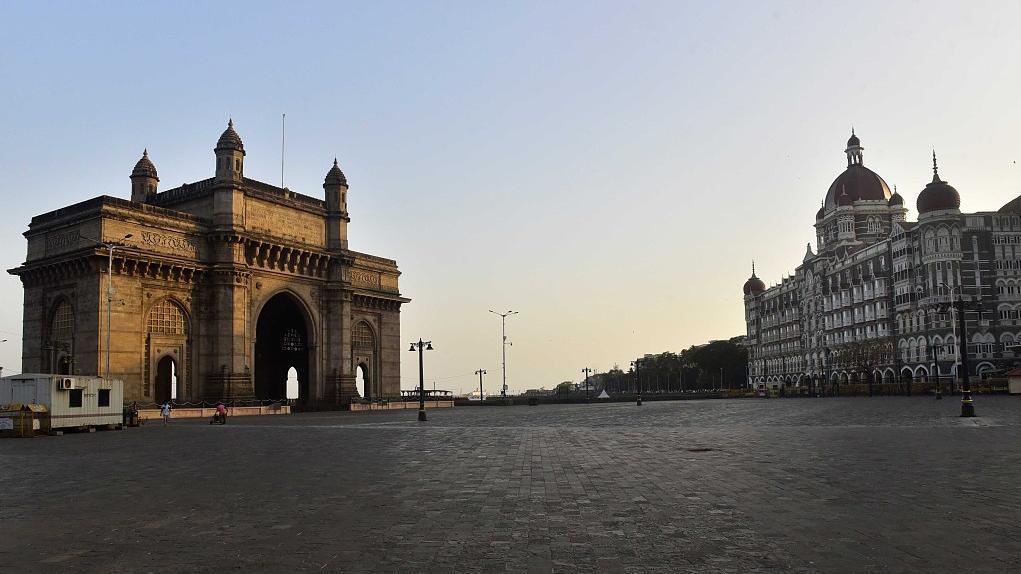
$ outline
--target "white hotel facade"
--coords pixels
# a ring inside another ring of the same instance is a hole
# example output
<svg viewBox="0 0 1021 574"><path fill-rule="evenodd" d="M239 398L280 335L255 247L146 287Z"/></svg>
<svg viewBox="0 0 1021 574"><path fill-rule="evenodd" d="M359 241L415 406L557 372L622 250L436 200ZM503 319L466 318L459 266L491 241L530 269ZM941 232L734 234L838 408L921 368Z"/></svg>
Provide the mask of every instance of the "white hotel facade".
<svg viewBox="0 0 1021 574"><path fill-rule="evenodd" d="M846 146L847 167L832 183L816 216L816 251L809 245L794 273L768 289L753 271L743 288L749 359L748 385L789 388L828 387L865 382L871 377L874 382L921 381L956 376L959 335L950 314L937 312L936 305L957 297L972 301L977 311L966 314L970 375L985 376L1021 363L1021 196L994 212L961 213L959 192L940 178L933 154L933 179L917 196L918 221L908 221L905 200L864 164L862 142L853 132ZM863 348L872 349L877 359L867 364L850 358L852 347L860 357Z"/></svg>

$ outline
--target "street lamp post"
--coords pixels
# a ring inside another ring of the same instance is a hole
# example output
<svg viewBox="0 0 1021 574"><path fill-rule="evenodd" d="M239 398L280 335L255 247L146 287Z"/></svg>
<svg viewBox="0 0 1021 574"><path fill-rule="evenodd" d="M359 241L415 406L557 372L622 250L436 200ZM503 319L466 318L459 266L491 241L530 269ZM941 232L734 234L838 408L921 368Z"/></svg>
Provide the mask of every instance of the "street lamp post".
<svg viewBox="0 0 1021 574"><path fill-rule="evenodd" d="M954 305L958 312L958 319L960 323L960 333L961 341L957 341L958 345L958 351L960 358L960 367L962 375L962 394L961 417L976 417L973 401L971 395L968 366L967 333L966 329L964 301L960 296Z"/></svg>
<svg viewBox="0 0 1021 574"><path fill-rule="evenodd" d="M484 404L483 385L483 375L487 374L487 371L484 369L480 369L475 372L475 374L479 375L480 383L480 388L479 386L480 394L480 404Z"/></svg>
<svg viewBox="0 0 1021 574"><path fill-rule="evenodd" d="M423 350L434 350L430 341L424 341L420 338L417 343L412 342L409 351L411 352L418 351L419 355L419 404L418 421L423 422L427 420L425 409L424 375L423 358Z"/></svg>
<svg viewBox="0 0 1021 574"><path fill-rule="evenodd" d="M642 398L641 394L642 390L640 375L640 360L636 360L631 362L631 366L634 368L636 376L636 383L637 397L636 406L642 406Z"/></svg>
<svg viewBox="0 0 1021 574"><path fill-rule="evenodd" d="M590 399L589 382L589 375L593 370L587 367L583 368L581 372L585 374L585 381L586 399L587 403Z"/></svg>
<svg viewBox="0 0 1021 574"><path fill-rule="evenodd" d="M961 417L972 417L976 416L971 394L968 365L967 335L965 313L965 303L962 292L958 291L944 283L939 284L951 291L951 297L950 308L956 311L957 319L960 325L955 325L955 342L957 346L957 355L959 359L958 371L962 378L962 396ZM951 317L952 324L956 323L952 312ZM954 294L958 295L955 301ZM981 301L979 307L981 313Z"/></svg>
<svg viewBox="0 0 1021 574"><path fill-rule="evenodd" d="M830 355L830 351L829 347L824 347L823 363L824 376L826 379L823 385L820 385L821 388L825 389L826 384L830 382L829 380L831 376L830 372L831 372L832 365Z"/></svg>
<svg viewBox="0 0 1021 574"><path fill-rule="evenodd" d="M121 246L120 242L131 238L134 234L126 234L117 242L104 242L83 236L79 237L96 245L106 247L108 251L107 312L105 370L104 378L109 379L111 367L111 336L112 314L113 290L112 278L113 258L114 251L116 247Z"/></svg>
<svg viewBox="0 0 1021 574"><path fill-rule="evenodd" d="M935 346L930 341L929 345L931 352L936 375L935 380L935 400L942 400L940 373L938 358Z"/></svg>
<svg viewBox="0 0 1021 574"><path fill-rule="evenodd" d="M501 317L502 329L502 369L503 383L501 393L501 397L506 397L507 392L506 369L506 348L508 344L505 327L505 321L507 316L519 313L516 311L509 310L505 313L498 313L492 310L488 311Z"/></svg>

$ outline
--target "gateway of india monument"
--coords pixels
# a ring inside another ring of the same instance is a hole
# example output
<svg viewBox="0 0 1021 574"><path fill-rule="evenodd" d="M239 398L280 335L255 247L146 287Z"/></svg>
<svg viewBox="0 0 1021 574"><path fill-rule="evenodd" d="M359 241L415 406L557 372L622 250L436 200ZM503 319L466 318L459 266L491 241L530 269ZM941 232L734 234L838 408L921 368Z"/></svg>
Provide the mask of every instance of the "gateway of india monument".
<svg viewBox="0 0 1021 574"><path fill-rule="evenodd" d="M25 235L28 242L26 262L9 272L20 277L24 285L23 372L105 375L123 380L126 402L160 403L171 398L186 402L232 399L285 399L288 374L298 373L298 404L306 408L329 408L347 403L359 395L355 379L362 379L365 398L400 395L400 306L410 301L399 294L396 261L349 250L348 246L347 179L335 161L325 176L323 200L244 177L244 146L231 121L215 145L215 177L159 192L156 168L145 152L132 170L130 201L105 195L34 217Z"/></svg>

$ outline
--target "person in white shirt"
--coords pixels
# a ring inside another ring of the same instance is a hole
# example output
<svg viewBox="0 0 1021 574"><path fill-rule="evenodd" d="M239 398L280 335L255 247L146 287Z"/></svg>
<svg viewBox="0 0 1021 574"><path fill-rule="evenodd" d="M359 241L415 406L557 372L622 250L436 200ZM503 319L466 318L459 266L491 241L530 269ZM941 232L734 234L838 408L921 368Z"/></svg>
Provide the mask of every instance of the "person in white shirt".
<svg viewBox="0 0 1021 574"><path fill-rule="evenodd" d="M165 426L167 424L170 416L171 408L169 401L164 403L161 407L161 415Z"/></svg>

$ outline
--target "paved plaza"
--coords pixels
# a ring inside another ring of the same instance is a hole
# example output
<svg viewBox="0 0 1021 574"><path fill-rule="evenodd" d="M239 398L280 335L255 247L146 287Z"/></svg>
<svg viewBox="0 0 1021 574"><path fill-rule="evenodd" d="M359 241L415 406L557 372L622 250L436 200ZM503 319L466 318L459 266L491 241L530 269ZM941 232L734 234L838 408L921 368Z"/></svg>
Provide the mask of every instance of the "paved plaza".
<svg viewBox="0 0 1021 574"><path fill-rule="evenodd" d="M719 400L546 406L470 407L429 411L429 422L417 423L415 411L380 413L325 413L233 419L224 428L188 419L119 431L0 441L0 572L189 572L223 570L250 572L998 572L1021 571L1021 398L978 396L978 419L958 419L959 396L938 401L925 397Z"/></svg>

